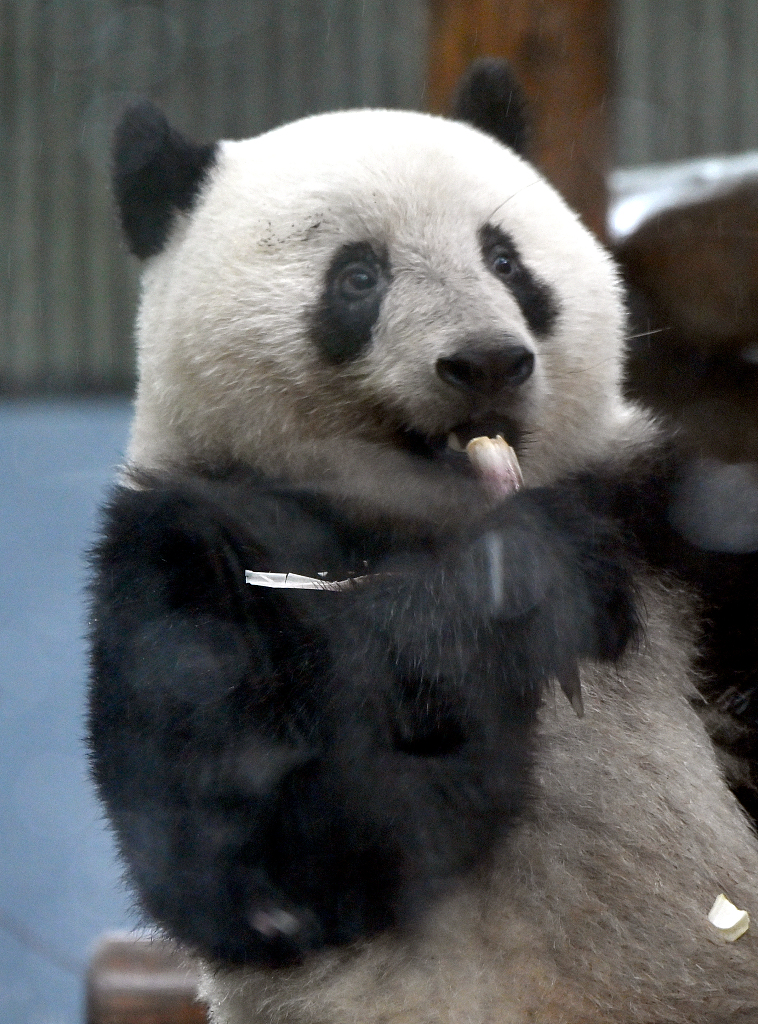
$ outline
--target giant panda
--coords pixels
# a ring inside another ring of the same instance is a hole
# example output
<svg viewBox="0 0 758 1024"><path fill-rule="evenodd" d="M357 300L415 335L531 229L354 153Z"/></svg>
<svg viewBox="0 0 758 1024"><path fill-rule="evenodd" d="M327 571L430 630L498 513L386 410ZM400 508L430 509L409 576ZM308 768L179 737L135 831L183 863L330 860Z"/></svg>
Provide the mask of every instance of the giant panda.
<svg viewBox="0 0 758 1024"><path fill-rule="evenodd" d="M527 137L521 101L506 66L483 61L461 83L453 119L401 111L361 110L313 116L246 141L196 146L147 104L129 110L117 131L113 181L127 242L144 264L138 321L139 383L127 464L105 507L93 556L89 738L94 778L141 909L203 964L203 995L217 1024L461 1024L723 1024L758 1021L758 939L751 931L729 944L706 917L718 893L756 915L758 841L724 779L702 719L693 707L696 604L675 572L679 542L668 513L679 470L675 448L645 413L621 397L623 299L613 262L519 150ZM517 451L524 483L492 492L461 450L472 437L499 435Z"/></svg>

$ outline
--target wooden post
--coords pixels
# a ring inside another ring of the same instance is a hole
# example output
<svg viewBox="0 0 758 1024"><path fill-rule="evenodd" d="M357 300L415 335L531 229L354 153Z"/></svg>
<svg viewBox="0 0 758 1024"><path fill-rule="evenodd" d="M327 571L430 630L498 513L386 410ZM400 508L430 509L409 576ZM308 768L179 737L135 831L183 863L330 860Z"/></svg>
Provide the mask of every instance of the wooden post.
<svg viewBox="0 0 758 1024"><path fill-rule="evenodd" d="M451 94L461 73L472 59L479 56L500 56L508 58L529 99L534 123L533 160L599 237L605 238L608 102L610 83L611 0L431 0L431 30L429 67L428 108L436 113L448 113Z"/></svg>
<svg viewBox="0 0 758 1024"><path fill-rule="evenodd" d="M178 948L166 940L137 937L131 934L116 934L103 937L94 953L89 966L86 987L86 1024L208 1024L207 1008L197 1000L198 983L197 972Z"/></svg>

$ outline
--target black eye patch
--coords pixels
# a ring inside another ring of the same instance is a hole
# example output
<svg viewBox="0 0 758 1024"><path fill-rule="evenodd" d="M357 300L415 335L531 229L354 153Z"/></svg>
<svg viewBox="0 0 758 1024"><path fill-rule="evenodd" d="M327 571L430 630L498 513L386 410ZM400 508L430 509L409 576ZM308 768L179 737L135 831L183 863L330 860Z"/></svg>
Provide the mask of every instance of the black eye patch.
<svg viewBox="0 0 758 1024"><path fill-rule="evenodd" d="M367 241L346 244L336 252L325 275L324 287L317 305L310 315L311 334L315 344L328 362L336 365L358 357L370 344L373 329L378 319L383 298L391 281L387 253Z"/></svg>
<svg viewBox="0 0 758 1024"><path fill-rule="evenodd" d="M550 335L559 313L559 304L553 289L526 267L512 238L498 227L491 224L485 224L478 232L482 256L487 267L512 293L533 333L542 336Z"/></svg>

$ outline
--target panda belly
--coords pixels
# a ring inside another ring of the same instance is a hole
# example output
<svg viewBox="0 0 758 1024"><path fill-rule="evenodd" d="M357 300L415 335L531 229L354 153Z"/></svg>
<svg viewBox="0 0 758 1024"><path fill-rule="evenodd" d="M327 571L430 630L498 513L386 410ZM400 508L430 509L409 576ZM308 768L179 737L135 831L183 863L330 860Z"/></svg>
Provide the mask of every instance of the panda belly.
<svg viewBox="0 0 758 1024"><path fill-rule="evenodd" d="M725 889L737 905L751 906L758 870L755 837L723 781L705 730L690 705L689 640L681 635L687 600L648 583L640 595L648 616L644 642L614 671L590 665L582 674L586 715L579 721L565 701L547 702L542 711L534 796L520 823L487 863L406 935L389 934L345 950L318 954L305 966L279 971L206 969L202 990L216 1024L247 1024L285 1020L294 1024L470 1024L583 1024L612 1021L616 1024L712 1024L758 1020L758 1001L754 971L756 939L750 932L730 946L715 937L706 915L717 894Z"/></svg>

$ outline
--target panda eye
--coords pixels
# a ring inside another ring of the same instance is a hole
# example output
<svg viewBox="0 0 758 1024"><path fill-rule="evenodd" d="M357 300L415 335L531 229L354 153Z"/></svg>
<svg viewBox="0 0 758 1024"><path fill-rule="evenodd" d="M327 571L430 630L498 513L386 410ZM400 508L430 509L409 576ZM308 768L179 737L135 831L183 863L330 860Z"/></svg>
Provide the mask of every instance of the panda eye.
<svg viewBox="0 0 758 1024"><path fill-rule="evenodd" d="M491 268L496 275L505 278L510 277L516 269L514 260L505 253L501 252L493 255L491 262Z"/></svg>
<svg viewBox="0 0 758 1024"><path fill-rule="evenodd" d="M376 286L379 279L378 269L366 263L355 262L348 265L341 270L335 282L336 288L340 296L349 302L354 301L359 301L369 295Z"/></svg>
<svg viewBox="0 0 758 1024"><path fill-rule="evenodd" d="M331 262L325 273L323 290L317 304L310 314L312 337L318 349L327 362L336 365L358 358L371 344L374 330L380 315L383 300L392 279L389 257L384 247L372 239L347 243L335 252Z"/></svg>

